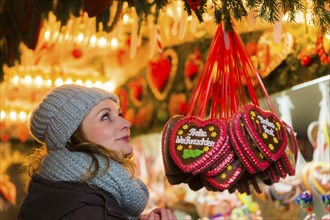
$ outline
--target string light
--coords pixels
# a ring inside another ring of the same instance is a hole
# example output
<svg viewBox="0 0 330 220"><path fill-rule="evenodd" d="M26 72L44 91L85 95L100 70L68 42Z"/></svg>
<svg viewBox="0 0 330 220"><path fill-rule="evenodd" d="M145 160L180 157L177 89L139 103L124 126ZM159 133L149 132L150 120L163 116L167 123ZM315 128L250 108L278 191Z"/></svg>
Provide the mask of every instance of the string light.
<svg viewBox="0 0 330 220"><path fill-rule="evenodd" d="M39 88L43 87L49 89L54 85L55 87L60 86L64 84L69 84L84 85L90 87L95 87L104 89L111 92L115 91L115 83L111 81L103 81L96 77L95 80L85 79L87 80L67 78L58 77L54 79L54 82L50 79L43 78L42 74L38 73L40 74L33 76L29 75L22 77L18 74L13 75L9 80L12 84L17 87L22 85L31 88L35 86ZM3 121L10 120L10 123L25 122L29 117L28 109L30 109L30 105L26 110L22 110L22 106L18 106L14 105L15 106L6 106L5 105L5 109L1 109L0 116L0 120ZM21 73L26 73L28 70L21 69ZM2 104L1 107L4 107Z"/></svg>

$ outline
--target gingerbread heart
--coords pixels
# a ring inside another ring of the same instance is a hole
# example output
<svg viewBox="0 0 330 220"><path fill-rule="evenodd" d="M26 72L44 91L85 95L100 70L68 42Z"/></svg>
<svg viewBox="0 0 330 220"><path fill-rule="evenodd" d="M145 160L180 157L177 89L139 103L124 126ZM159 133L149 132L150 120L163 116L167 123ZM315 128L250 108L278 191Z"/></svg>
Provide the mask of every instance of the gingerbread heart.
<svg viewBox="0 0 330 220"><path fill-rule="evenodd" d="M298 157L298 153L299 149L298 144L296 137L296 134L292 127L285 122L283 120L282 123L286 129L287 139L288 146L291 151L292 153L293 151L295 163L297 162Z"/></svg>
<svg viewBox="0 0 330 220"><path fill-rule="evenodd" d="M225 121L221 119L207 119L205 120L195 116L191 116L189 117L184 117L177 121L170 135L170 153L174 161L184 172L196 175L208 169L208 167L217 161L217 160L228 147L229 138L227 134L227 130Z"/></svg>
<svg viewBox="0 0 330 220"><path fill-rule="evenodd" d="M267 176L267 178L262 181L267 185L273 185L275 183L279 182L280 178L275 169L273 166L270 166L264 171L261 172L265 172Z"/></svg>
<svg viewBox="0 0 330 220"><path fill-rule="evenodd" d="M283 154L287 144L287 138L285 129L281 121L273 112L269 111L265 111L259 107L253 104L249 104L244 106L243 114L242 115L243 121L251 137L255 144L263 155L267 159L272 162L278 160Z"/></svg>
<svg viewBox="0 0 330 220"><path fill-rule="evenodd" d="M159 54L156 58L150 61L148 66L147 73L147 81L154 96L159 100L164 100L168 93L172 87L175 75L176 75L178 63L177 53L172 49L166 49L163 53Z"/></svg>
<svg viewBox="0 0 330 220"><path fill-rule="evenodd" d="M282 156L279 161L283 167L287 174L291 175L289 176L294 176L295 174L295 169L296 163L295 154L292 150L291 144L289 141L288 144L283 155Z"/></svg>
<svg viewBox="0 0 330 220"><path fill-rule="evenodd" d="M161 135L162 157L165 170L165 174L170 184L174 185L179 184L185 182L190 178L192 177L192 174L183 172L175 163L172 158L170 154L169 149L170 134L173 128L173 127L178 120L184 117L185 116L180 115L176 115L172 117L171 117L165 125L162 131Z"/></svg>
<svg viewBox="0 0 330 220"><path fill-rule="evenodd" d="M258 171L262 171L266 169L270 164L270 163L264 156L260 151L250 136L247 130L245 125L242 121L241 113L237 112L234 117L230 122L231 123L230 128L230 135L233 145L235 151L240 158L242 158L242 162L245 166L250 173L255 173L254 170ZM249 168L250 164L252 165L254 169ZM246 158L248 161L247 163Z"/></svg>
<svg viewBox="0 0 330 220"><path fill-rule="evenodd" d="M235 154L233 150L231 150L231 147L228 147L228 150L221 155L224 155L220 158L219 158L217 162L211 166L210 170L206 171L205 171L204 175L209 177L218 175L221 171L222 171L236 158ZM228 146L230 146L229 144Z"/></svg>
<svg viewBox="0 0 330 220"><path fill-rule="evenodd" d="M236 159L227 166L222 172L217 175L213 177L205 177L208 183L215 188L221 191L225 190L229 188L235 184L243 174L244 174L245 170L243 166L240 161L241 160Z"/></svg>
<svg viewBox="0 0 330 220"><path fill-rule="evenodd" d="M275 162L273 162L271 166L273 166L275 169L278 176L284 179L285 177L286 179L286 177L289 172L288 172L286 167L285 169L286 164L282 162L282 157L283 157L282 155L281 159Z"/></svg>
<svg viewBox="0 0 330 220"><path fill-rule="evenodd" d="M130 99L135 106L140 107L143 103L143 98L146 94L147 93L146 81L144 78L140 77L139 78L131 79L128 83L129 91L129 95Z"/></svg>
<svg viewBox="0 0 330 220"><path fill-rule="evenodd" d="M174 185L182 183L187 183L190 189L194 191L196 191L204 187L202 179L200 175L195 176L189 173L184 173L174 162L169 152L169 135L172 129L174 124L181 118L184 117L181 115L176 115L172 117L171 117L165 125L163 130L162 132L162 136L161 140L162 146L163 161L165 170L165 174L170 184Z"/></svg>

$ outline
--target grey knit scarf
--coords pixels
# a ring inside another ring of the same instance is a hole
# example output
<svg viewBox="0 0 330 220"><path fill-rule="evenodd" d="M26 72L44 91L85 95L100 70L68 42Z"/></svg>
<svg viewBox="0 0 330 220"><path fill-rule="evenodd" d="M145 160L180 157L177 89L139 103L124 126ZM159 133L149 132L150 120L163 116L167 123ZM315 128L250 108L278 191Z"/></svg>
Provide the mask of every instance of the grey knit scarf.
<svg viewBox="0 0 330 220"><path fill-rule="evenodd" d="M125 210L127 210L127 219L137 219L146 207L149 196L149 192L145 184L139 178L131 178L129 174L123 167L123 166L114 161L111 161L109 169L107 173L102 172L92 179L86 182L89 184L97 186L107 191L113 195L121 207ZM39 173L44 178L54 181L68 181L79 182L84 174L87 172L91 164L92 160L87 154L79 152L72 152L65 148L60 149L62 150L56 150L50 151L43 161ZM104 159L98 157L100 166L100 171L103 171L106 165Z"/></svg>

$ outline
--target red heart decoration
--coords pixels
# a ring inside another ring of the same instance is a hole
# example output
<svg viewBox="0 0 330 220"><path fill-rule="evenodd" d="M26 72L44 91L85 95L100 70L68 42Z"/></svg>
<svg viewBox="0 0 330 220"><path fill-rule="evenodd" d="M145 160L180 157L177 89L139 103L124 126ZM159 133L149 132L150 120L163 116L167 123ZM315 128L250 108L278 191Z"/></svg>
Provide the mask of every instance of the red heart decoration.
<svg viewBox="0 0 330 220"><path fill-rule="evenodd" d="M162 55L155 61L150 61L149 63L151 70L151 78L156 87L159 91L163 91L164 88L168 80L170 74L171 64L169 58L163 55Z"/></svg>
<svg viewBox="0 0 330 220"><path fill-rule="evenodd" d="M191 79L196 75L199 68L199 66L193 61L195 60L188 60L185 65L185 73L186 77L187 77Z"/></svg>
<svg viewBox="0 0 330 220"><path fill-rule="evenodd" d="M133 104L137 106L141 106L142 104L143 97L146 93L146 82L144 78L140 77L139 78L133 79L128 83L129 90L130 90L129 94L131 101L132 99Z"/></svg>
<svg viewBox="0 0 330 220"><path fill-rule="evenodd" d="M185 65L184 76L186 87L189 89L193 88L193 87L196 83L198 80L198 76L202 71L204 64L202 60L200 58L200 54L198 50L196 48L195 53L193 53L189 54L186 59Z"/></svg>
<svg viewBox="0 0 330 220"><path fill-rule="evenodd" d="M194 116L189 117L185 117L177 121L170 134L170 153L177 166L185 172L194 174L195 175L204 171L211 165L216 162L219 157L228 149L229 145L228 146L229 139L225 122L221 119L209 119L205 120Z"/></svg>
<svg viewBox="0 0 330 220"><path fill-rule="evenodd" d="M149 61L147 75L147 80L152 92L158 100L163 100L167 95L171 88L172 87L177 68L178 61L176 52L172 49L167 49L166 51L160 54L153 60Z"/></svg>
<svg viewBox="0 0 330 220"><path fill-rule="evenodd" d="M263 155L270 161L277 161L283 154L287 144L287 138L285 128L282 123L280 119L272 112L263 110L259 107L255 105L250 104L244 106L244 110L242 115L243 121L251 137L255 144Z"/></svg>

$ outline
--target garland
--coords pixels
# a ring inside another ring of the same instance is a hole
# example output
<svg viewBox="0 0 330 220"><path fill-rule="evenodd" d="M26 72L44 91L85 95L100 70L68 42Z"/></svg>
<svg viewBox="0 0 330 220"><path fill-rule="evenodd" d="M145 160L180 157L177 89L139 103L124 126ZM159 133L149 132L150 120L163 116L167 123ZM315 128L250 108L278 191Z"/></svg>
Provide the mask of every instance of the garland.
<svg viewBox="0 0 330 220"><path fill-rule="evenodd" d="M151 1L141 0L132 0L118 1L118 4L113 4L114 0L46 0L42 1L36 0L22 0L19 4L15 4L13 0L3 0L0 4L0 63L1 67L5 64L9 66L13 66L16 60L20 60L19 45L21 41L31 49L35 49L36 44L40 29L38 24L30 20L40 18L40 25L43 19L47 17L49 12L53 11L57 19L61 21L61 25L65 25L71 16L79 17L82 11L86 11L90 17L97 17L98 23L103 23L103 30L110 32L114 29L120 17L125 1L128 5L129 9L135 9L138 18L139 30L140 31L141 26L148 23L148 17L153 16L153 22L157 25L161 13L169 5L173 2L169 0L155 0ZM225 29L228 31L233 30L232 19L240 20L248 15L248 10L253 10L258 12L257 17L270 23L274 23L280 19L281 12L288 12L289 22L294 22L296 12L303 12L305 15L307 8L305 0L279 0L275 1L265 0L246 0L245 3L241 0L223 0L217 1L213 0L209 1L205 0L183 0L185 11L190 15L195 14L199 22L203 22L203 14L208 10L213 12L215 23L223 22ZM329 33L330 27L330 0L312 0L311 16L311 20L316 27L317 25L323 34ZM113 20L109 23L111 8L116 6ZM3 79L3 73L0 67L0 83ZM25 37L28 32L29 37Z"/></svg>

